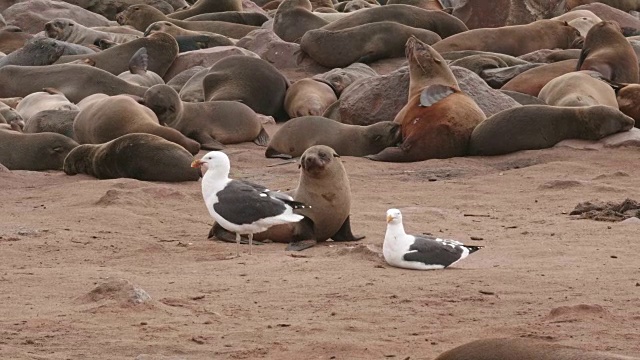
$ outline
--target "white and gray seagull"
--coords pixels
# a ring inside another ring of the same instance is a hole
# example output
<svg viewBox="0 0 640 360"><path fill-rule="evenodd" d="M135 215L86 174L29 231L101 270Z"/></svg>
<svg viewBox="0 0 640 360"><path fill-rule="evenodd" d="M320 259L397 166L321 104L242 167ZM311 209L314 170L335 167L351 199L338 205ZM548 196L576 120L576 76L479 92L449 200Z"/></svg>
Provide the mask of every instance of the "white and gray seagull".
<svg viewBox="0 0 640 360"><path fill-rule="evenodd" d="M263 186L246 181L229 179L230 163L228 156L221 151L211 151L201 158L193 161L191 167L199 168L205 165L207 169L202 179L202 192L205 203L210 214L218 224L225 229L236 234L236 255L239 256L239 248L241 235L249 235L250 254L254 234L264 231L274 225L297 222L303 219L302 215L292 213L294 209L310 208L302 203L294 201L291 197L283 193L271 191Z"/></svg>
<svg viewBox="0 0 640 360"><path fill-rule="evenodd" d="M456 263L465 258L470 254L483 248L483 246L471 246L465 245L458 241L443 239L431 236L416 236L406 234L403 225L401 212L397 209L389 209L387 212L387 228L383 245L383 255L387 263L392 266L396 267L419 270L426 270L443 269Z"/></svg>

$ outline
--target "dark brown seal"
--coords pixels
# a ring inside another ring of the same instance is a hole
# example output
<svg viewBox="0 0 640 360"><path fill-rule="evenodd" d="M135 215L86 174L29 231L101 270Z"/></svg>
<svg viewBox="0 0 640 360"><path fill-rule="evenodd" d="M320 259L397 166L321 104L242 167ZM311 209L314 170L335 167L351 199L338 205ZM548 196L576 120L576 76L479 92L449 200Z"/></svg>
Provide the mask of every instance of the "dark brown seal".
<svg viewBox="0 0 640 360"><path fill-rule="evenodd" d="M487 119L481 123L473 130L469 147L471 155L501 155L523 150L545 149L553 146L562 140L569 139L598 140L606 136L631 129L634 125L634 120L616 109L605 105L599 105L584 107L562 107L543 105L530 105L505 110Z"/></svg>
<svg viewBox="0 0 640 360"><path fill-rule="evenodd" d="M376 154L388 147L397 145L401 140L400 125L394 122L386 121L366 126L343 124L333 120L319 116L304 116L287 121L272 137L265 153L266 157L299 157L309 148L315 145L325 145L334 149L336 153L342 156L363 156Z"/></svg>
<svg viewBox="0 0 640 360"><path fill-rule="evenodd" d="M0 163L12 170L29 170L33 171L52 170L58 170L62 169L63 161L69 152L79 145L75 141L65 136L54 133L49 133L27 134L10 130L0 130Z"/></svg>
<svg viewBox="0 0 640 360"><path fill-rule="evenodd" d="M326 25L330 22L323 19L312 12L312 3L308 0L284 0L278 7L274 17L273 30L282 40L289 42L299 42L302 37L307 31L317 29Z"/></svg>
<svg viewBox="0 0 640 360"><path fill-rule="evenodd" d="M254 235L254 239L269 239L276 242L292 242L287 250L302 250L330 238L335 241L356 241L365 237L352 234L350 225L351 193L349 179L337 153L329 146L317 145L306 150L300 160L301 173L299 183L296 189L291 192L291 196L297 201L303 202L311 207L295 211L305 217L301 222L290 225L280 225L272 227L265 232ZM209 234L218 238L235 239L234 235L227 232L216 223Z"/></svg>
<svg viewBox="0 0 640 360"><path fill-rule="evenodd" d="M638 83L640 74L639 73L638 59L632 46L623 35L619 25L615 22L611 21L603 21L593 26L587 34L576 68L578 70L592 70L601 73L605 79L616 82L627 83Z"/></svg>
<svg viewBox="0 0 640 360"><path fill-rule="evenodd" d="M305 33L300 42L301 49L320 65L331 68L345 67L356 62L369 63L384 58L401 57L404 53L405 44L412 35L429 45L436 43L441 40L440 36L433 31L410 27L399 23L388 21L383 21L358 26L342 30L333 31L322 29L312 30Z"/></svg>
<svg viewBox="0 0 640 360"><path fill-rule="evenodd" d="M166 16L170 18L183 20L196 15L229 11L243 11L242 0L197 0L192 6L187 9L174 12Z"/></svg>
<svg viewBox="0 0 640 360"><path fill-rule="evenodd" d="M192 169L190 165L194 157L182 147L172 142L151 134L134 133L124 135L103 144L86 144L78 146L68 154L64 160L64 172L69 175L82 174L87 174L100 179L131 178L146 181L162 181L166 182L197 181L200 176L199 169Z"/></svg>
<svg viewBox="0 0 640 360"><path fill-rule="evenodd" d="M0 68L8 65L31 66L43 66L52 64L58 60L62 55L65 49L63 46L52 39L46 38L37 38L28 41L23 47L12 52L8 55L0 58Z"/></svg>
<svg viewBox="0 0 640 360"><path fill-rule="evenodd" d="M620 110L625 114L631 117L635 120L635 127L640 127L640 85L636 84L630 84L625 86L617 92L617 102Z"/></svg>
<svg viewBox="0 0 640 360"><path fill-rule="evenodd" d="M502 90L509 90L524 93L533 96L537 96L541 90L548 82L557 77L576 70L577 59L571 59L548 64L546 64L530 69L514 77L501 87Z"/></svg>

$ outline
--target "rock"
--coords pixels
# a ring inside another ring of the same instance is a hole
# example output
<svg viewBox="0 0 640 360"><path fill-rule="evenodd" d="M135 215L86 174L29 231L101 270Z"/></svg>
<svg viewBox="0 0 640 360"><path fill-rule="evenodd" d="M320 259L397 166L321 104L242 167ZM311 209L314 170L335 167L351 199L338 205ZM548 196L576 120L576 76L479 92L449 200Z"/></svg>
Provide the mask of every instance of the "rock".
<svg viewBox="0 0 640 360"><path fill-rule="evenodd" d="M509 81L518 75L526 71L531 69L542 65L543 64L532 63L530 64L526 64L503 68L489 69L484 70L480 73L480 77L491 87L495 89L499 89L500 88Z"/></svg>
<svg viewBox="0 0 640 360"><path fill-rule="evenodd" d="M626 146L640 147L640 129L636 128L633 128L628 131L617 133L603 138L597 141L593 141L573 139L563 140L554 146L560 146L569 147L575 149L581 149L596 150L604 148L614 148Z"/></svg>
<svg viewBox="0 0 640 360"><path fill-rule="evenodd" d="M7 174L11 173L11 172L7 167L0 163L0 173Z"/></svg>
<svg viewBox="0 0 640 360"><path fill-rule="evenodd" d="M636 226L640 225L640 218L634 216L620 222L619 224L624 225L631 225Z"/></svg>
<svg viewBox="0 0 640 360"><path fill-rule="evenodd" d="M37 33L43 30L45 23L55 18L69 18L87 27L100 26L108 26L115 23L110 21L103 16L93 13L78 6L60 1L42 0L33 0L14 4L2 13L5 18L8 25L13 25L21 28L24 32Z"/></svg>
<svg viewBox="0 0 640 360"><path fill-rule="evenodd" d="M575 180L553 180L544 183L537 188L543 190L544 189L563 190L571 188L584 186L586 182Z"/></svg>
<svg viewBox="0 0 640 360"><path fill-rule="evenodd" d="M491 88L476 74L470 70L461 67L451 66L451 70L457 79L461 90L471 97L477 104L485 114L487 118L504 110L521 106L517 101L505 94Z"/></svg>
<svg viewBox="0 0 640 360"><path fill-rule="evenodd" d="M600 305L579 304L574 306L562 306L552 309L546 319L547 321L556 322L577 321L585 319L592 319L596 318L606 320L613 319L613 315L610 312Z"/></svg>
<svg viewBox="0 0 640 360"><path fill-rule="evenodd" d="M173 356L168 356L153 354L154 355L148 354L141 354L137 356L136 356L134 360L185 360L188 358Z"/></svg>
<svg viewBox="0 0 640 360"><path fill-rule="evenodd" d="M256 12L261 13L265 15L267 15L266 11L265 11L259 6L254 2L250 0L242 0L242 3L243 11L250 12Z"/></svg>
<svg viewBox="0 0 640 360"><path fill-rule="evenodd" d="M625 34L634 35L628 31L636 31L640 30L640 19L637 18L625 12L602 3L595 2L593 3L579 6L572 9L572 11L579 10L587 10L592 12L604 21L612 20L618 22Z"/></svg>
<svg viewBox="0 0 640 360"><path fill-rule="evenodd" d="M236 55L243 55L258 58L260 57L258 55L248 50L235 46L218 46L216 47L181 53L176 58L171 66L163 77L165 81L168 81L180 73L195 66L210 67L218 61L229 56Z"/></svg>
<svg viewBox="0 0 640 360"><path fill-rule="evenodd" d="M86 303L104 302L102 301L114 302L121 306L128 306L141 304L150 301L151 298L147 292L124 279L108 279L108 280L99 285L88 293L77 299L81 302Z"/></svg>
<svg viewBox="0 0 640 360"><path fill-rule="evenodd" d="M466 24L469 29L492 27L500 27L508 25L514 25L527 24L540 19L547 19L564 14L564 0L510 0L476 1L470 0L455 4L452 14L462 20ZM495 10L500 8L500 12Z"/></svg>
<svg viewBox="0 0 640 360"><path fill-rule="evenodd" d="M258 55L264 60L268 62L278 69L299 68L311 67L319 69L324 69L310 58L302 55L299 44L284 41L277 36L272 30L266 29L258 29L251 32L239 40L236 45L253 52Z"/></svg>

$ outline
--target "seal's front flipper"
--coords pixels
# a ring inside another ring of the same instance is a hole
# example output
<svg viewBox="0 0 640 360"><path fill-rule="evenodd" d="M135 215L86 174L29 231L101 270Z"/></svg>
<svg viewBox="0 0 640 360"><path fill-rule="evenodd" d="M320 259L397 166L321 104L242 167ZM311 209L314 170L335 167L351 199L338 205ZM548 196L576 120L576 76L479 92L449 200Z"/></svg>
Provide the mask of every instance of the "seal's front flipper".
<svg viewBox="0 0 640 360"><path fill-rule="evenodd" d="M331 239L337 242L356 241L360 240L365 238L365 236L353 235L350 225L350 216L348 216L337 233L332 236Z"/></svg>
<svg viewBox="0 0 640 360"><path fill-rule="evenodd" d="M220 226L219 224L215 223L211 229L208 235L208 239L217 239L224 242L232 243L236 243L236 237L235 233L230 232ZM242 236L240 242L242 244L248 244L248 238ZM262 245L265 244L259 241L253 240L253 245Z"/></svg>
<svg viewBox="0 0 640 360"><path fill-rule="evenodd" d="M302 241L297 241L289 243L286 249L286 251L301 251L312 247L316 245L318 241L314 240L300 240Z"/></svg>
<svg viewBox="0 0 640 360"><path fill-rule="evenodd" d="M198 132L193 134L192 138L200 143L202 149L209 150L221 150L225 148L225 146L217 140L208 134L202 132Z"/></svg>
<svg viewBox="0 0 640 360"><path fill-rule="evenodd" d="M265 148L268 144L270 139L268 133L264 130L266 129L262 128L256 139L253 140L254 143L260 146L265 146Z"/></svg>

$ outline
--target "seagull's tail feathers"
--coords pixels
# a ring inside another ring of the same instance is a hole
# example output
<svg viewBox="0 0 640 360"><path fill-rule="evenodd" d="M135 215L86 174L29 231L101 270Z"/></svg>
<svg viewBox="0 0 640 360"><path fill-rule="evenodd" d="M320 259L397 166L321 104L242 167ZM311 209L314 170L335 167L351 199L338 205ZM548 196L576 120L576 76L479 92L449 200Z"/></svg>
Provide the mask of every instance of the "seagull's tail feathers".
<svg viewBox="0 0 640 360"><path fill-rule="evenodd" d="M286 204L290 206L293 209L308 209L312 207L310 206L298 201L283 199L279 199L281 200Z"/></svg>
<svg viewBox="0 0 640 360"><path fill-rule="evenodd" d="M469 254L473 253L483 248L485 246L473 246L465 245L463 246L469 250Z"/></svg>

